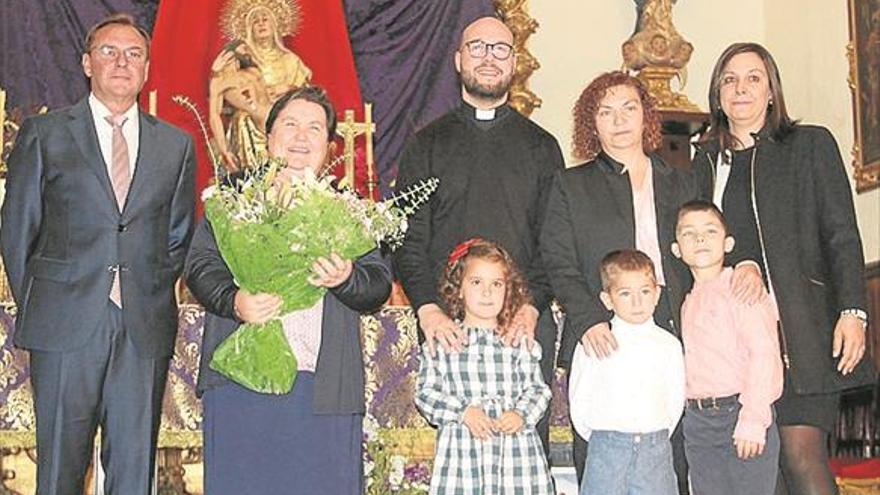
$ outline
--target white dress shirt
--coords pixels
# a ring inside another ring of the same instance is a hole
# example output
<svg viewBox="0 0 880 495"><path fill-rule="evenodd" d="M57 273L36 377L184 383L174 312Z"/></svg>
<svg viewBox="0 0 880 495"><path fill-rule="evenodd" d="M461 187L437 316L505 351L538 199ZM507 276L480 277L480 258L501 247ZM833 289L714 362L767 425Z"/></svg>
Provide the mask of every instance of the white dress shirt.
<svg viewBox="0 0 880 495"><path fill-rule="evenodd" d="M112 140L113 128L111 124L106 121L105 117L112 116L112 112L91 92L88 101L92 114L101 152L109 177L112 177ZM122 128L122 132L127 144L130 175L133 179L139 147L139 111L137 102L122 114L128 118Z"/></svg>
<svg viewBox="0 0 880 495"><path fill-rule="evenodd" d="M650 320L635 326L616 317L610 323L619 348L606 358L598 359L593 355L587 356L581 344L577 346L571 367L569 386L569 400L571 420L577 432L588 441L593 430L633 433L646 433L667 429L671 435L682 414L685 400L685 378L682 346L676 338Z"/></svg>

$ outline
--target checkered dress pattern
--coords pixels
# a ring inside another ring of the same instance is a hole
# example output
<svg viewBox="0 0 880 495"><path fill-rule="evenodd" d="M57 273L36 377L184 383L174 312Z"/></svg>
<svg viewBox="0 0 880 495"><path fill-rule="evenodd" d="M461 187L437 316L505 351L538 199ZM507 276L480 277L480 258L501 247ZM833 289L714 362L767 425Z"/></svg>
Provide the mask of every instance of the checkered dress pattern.
<svg viewBox="0 0 880 495"><path fill-rule="evenodd" d="M554 494L548 465L535 426L549 404L552 393L543 380L539 366L541 349L536 343L530 352L525 346L506 347L492 329L469 328L467 347L460 353L446 353L439 347L436 357L431 357L425 346L422 347L416 404L429 422L439 428L430 493L455 495L484 494L524 495ZM482 441L472 437L469 430L461 421L465 408L470 405L478 405L492 418L498 418L506 409L519 412L525 423L523 430L515 434L495 434L490 440Z"/></svg>

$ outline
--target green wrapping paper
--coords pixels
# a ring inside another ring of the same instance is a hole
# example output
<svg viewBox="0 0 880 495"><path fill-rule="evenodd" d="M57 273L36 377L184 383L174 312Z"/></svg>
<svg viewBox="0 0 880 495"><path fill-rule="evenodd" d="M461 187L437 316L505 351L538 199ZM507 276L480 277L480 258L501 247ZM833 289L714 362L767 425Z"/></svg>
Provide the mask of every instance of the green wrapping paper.
<svg viewBox="0 0 880 495"><path fill-rule="evenodd" d="M297 373L297 361L288 344L280 320L274 320L262 325L243 324L228 338L215 349L210 367L239 384L253 391L268 394L286 394L291 390Z"/></svg>
<svg viewBox="0 0 880 495"><path fill-rule="evenodd" d="M260 223L238 222L230 218L221 202L208 199L205 206L221 254L239 286L252 294L265 293L276 294L283 299L281 314L312 307L325 295L326 289L313 286L307 281L312 275L312 265L317 258L337 253L344 259L355 259L377 246L364 227L350 212L344 200L339 196L331 194L307 194L296 207L284 210ZM244 324L217 348L210 363L211 368L245 387L260 393L283 394L291 391L296 371L296 360L286 340L280 319L261 326Z"/></svg>
<svg viewBox="0 0 880 495"><path fill-rule="evenodd" d="M330 178L309 178L281 186L274 185L275 172L285 163L273 158L265 169L248 174L233 187L222 185L210 187L203 192L206 216L210 222L221 255L239 287L252 294L265 293L278 295L282 300L281 315L314 306L326 293L326 289L313 286L309 281L315 260L335 253L345 260L353 260L376 248L378 242L388 242L391 247L403 241L407 217L429 198L439 182L433 178L420 182L394 198L378 203L359 198L351 191L333 189ZM298 362L287 341L280 318L263 325L244 324L217 347L208 366L250 390L270 394L285 394L293 388Z"/></svg>

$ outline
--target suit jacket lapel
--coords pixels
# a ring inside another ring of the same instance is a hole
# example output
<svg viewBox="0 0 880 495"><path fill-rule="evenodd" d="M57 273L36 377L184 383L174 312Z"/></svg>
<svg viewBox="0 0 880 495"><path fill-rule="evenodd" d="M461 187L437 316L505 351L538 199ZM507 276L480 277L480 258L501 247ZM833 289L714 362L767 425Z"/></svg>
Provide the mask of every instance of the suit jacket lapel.
<svg viewBox="0 0 880 495"><path fill-rule="evenodd" d="M68 127L84 159L85 164L95 174L114 210L118 211L112 185L108 174L107 167L101 152L92 114L88 105L88 99L85 98L72 107L69 113L70 119Z"/></svg>
<svg viewBox="0 0 880 495"><path fill-rule="evenodd" d="M138 198L149 185L155 183L157 178L154 176L157 170L157 153L159 152L157 132L155 126L155 119L139 111L139 137L138 154L132 181L123 211L124 214L136 207Z"/></svg>

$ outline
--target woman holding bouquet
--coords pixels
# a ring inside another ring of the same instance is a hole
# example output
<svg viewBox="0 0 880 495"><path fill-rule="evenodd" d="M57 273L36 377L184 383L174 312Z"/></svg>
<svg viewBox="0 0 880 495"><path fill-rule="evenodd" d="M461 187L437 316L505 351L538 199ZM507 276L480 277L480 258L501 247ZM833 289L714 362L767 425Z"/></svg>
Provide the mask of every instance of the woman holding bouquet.
<svg viewBox="0 0 880 495"><path fill-rule="evenodd" d="M278 295L262 293L252 294L239 287L219 251L210 222L205 221L197 229L186 264L186 281L194 296L207 308L198 387L204 406L205 491L213 495L249 493L312 494L316 493L363 494L362 455L362 422L364 411L364 373L359 331L359 314L377 309L390 295L391 270L376 250L352 261L330 253L314 262L309 283L329 290L315 306L281 315L282 300ZM266 121L269 154L286 162L275 179L278 184L299 180L323 167L331 153L337 114L321 88L307 87L285 93L273 106ZM281 316L285 336L297 360L297 375L291 392L278 395L257 393L232 382L208 367L216 348L243 323L262 324Z"/></svg>

